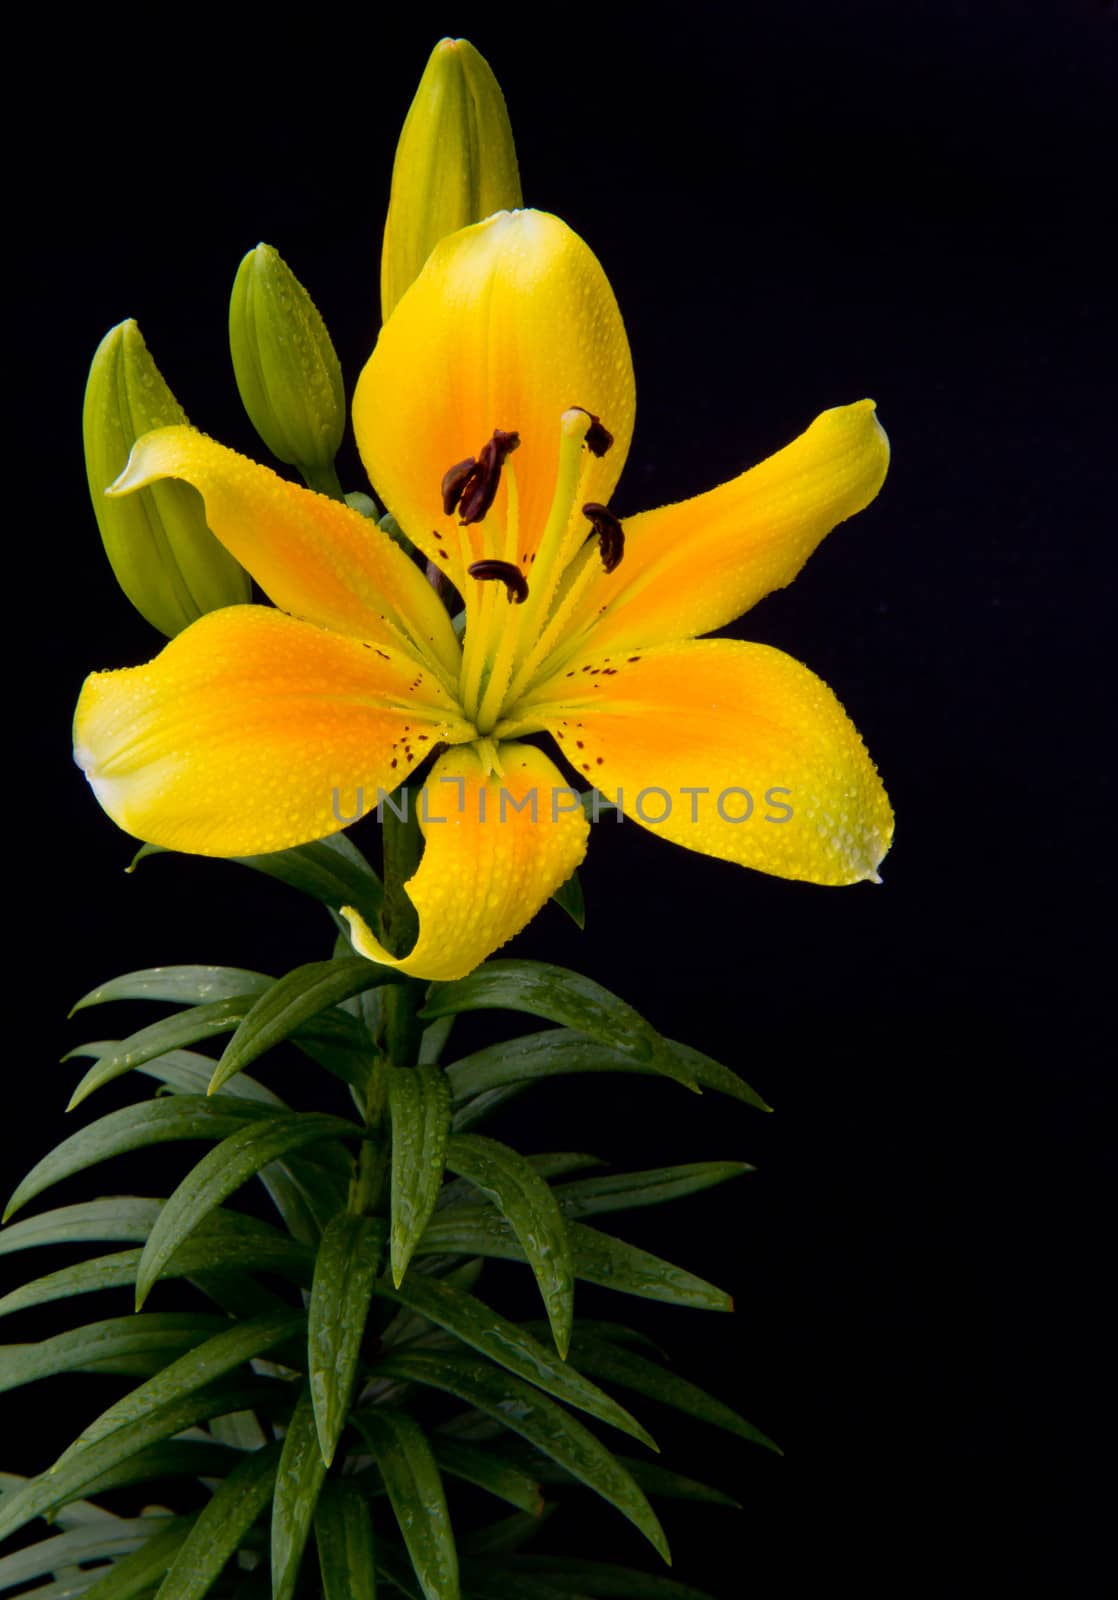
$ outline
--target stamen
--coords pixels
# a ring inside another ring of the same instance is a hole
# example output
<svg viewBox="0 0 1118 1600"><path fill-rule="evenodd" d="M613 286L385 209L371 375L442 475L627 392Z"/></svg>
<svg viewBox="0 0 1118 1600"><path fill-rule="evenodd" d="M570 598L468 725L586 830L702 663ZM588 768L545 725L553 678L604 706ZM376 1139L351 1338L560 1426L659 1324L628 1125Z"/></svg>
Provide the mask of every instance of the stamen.
<svg viewBox="0 0 1118 1600"><path fill-rule="evenodd" d="M461 513L462 526L482 521L492 506L499 486L501 469L508 455L520 445L519 433L496 429L491 438L483 447L477 459L467 458L448 469L441 483L444 511L449 517L457 508Z"/></svg>
<svg viewBox="0 0 1118 1600"><path fill-rule="evenodd" d="M522 572L514 563L495 559L475 561L468 568L469 575L481 581L494 580L502 581L506 586L510 602L522 605L529 595L528 583Z"/></svg>
<svg viewBox="0 0 1118 1600"><path fill-rule="evenodd" d="M593 525L594 535L599 539L599 550L604 571L608 574L613 572L621 562L624 551L624 532L620 520L602 504L589 502L582 506L582 512Z"/></svg>
<svg viewBox="0 0 1118 1600"><path fill-rule="evenodd" d="M591 425L585 436L584 442L587 447L595 456L600 457L604 456L614 443L614 436L606 429L597 415L580 406L576 406L569 409L581 411L591 418Z"/></svg>
<svg viewBox="0 0 1118 1600"><path fill-rule="evenodd" d="M477 464L475 457L469 457L449 468L442 478L441 488L444 513L448 516L452 515L456 509L463 492L472 474L476 472Z"/></svg>

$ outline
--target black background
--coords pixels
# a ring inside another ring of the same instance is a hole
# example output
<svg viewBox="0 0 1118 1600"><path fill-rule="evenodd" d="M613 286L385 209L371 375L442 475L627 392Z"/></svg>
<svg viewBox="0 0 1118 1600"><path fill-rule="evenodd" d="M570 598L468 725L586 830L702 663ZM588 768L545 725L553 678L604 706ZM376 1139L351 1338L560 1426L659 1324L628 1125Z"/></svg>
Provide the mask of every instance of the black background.
<svg viewBox="0 0 1118 1600"><path fill-rule="evenodd" d="M784 1444L783 1461L702 1427L651 1418L679 1467L726 1487L746 1508L666 1507L678 1574L723 1595L808 1593L830 1581L881 1594L1009 1592L1027 1577L1079 1595L1101 1589L1094 1468L1105 1454L1097 1365L1105 1281L1102 957L1110 920L1109 702L1100 685L1113 515L1113 177L1116 16L1104 4L745 3L530 8L425 5L349 20L329 4L289 27L259 15L258 53L212 20L135 12L72 41L76 65L42 67L42 117L25 162L28 359L14 459L20 511L7 530L29 574L9 600L10 632L29 626L11 681L34 713L11 782L13 862L28 882L8 910L28 974L11 979L5 1166L13 1176L58 1139L74 1070L54 1058L108 1021L65 1028L65 1006L98 980L136 966L202 960L275 970L326 953L329 931L298 898L223 864L161 859L124 878L131 845L99 811L67 756L69 710L86 670L147 659L159 643L114 588L86 502L78 426L85 367L104 330L132 315L194 423L260 456L231 381L223 319L236 262L260 238L276 245L318 301L352 383L377 333L379 241L396 133L429 49L446 31L469 36L505 86L528 203L558 212L589 240L612 280L630 331L638 382L638 433L615 505L622 514L704 490L786 443L823 408L872 394L894 446L890 476L876 505L830 537L792 587L768 599L731 631L787 649L831 683L868 740L899 816L883 887L833 891L771 880L681 852L630 825L598 828L583 875L591 918L582 936L551 907L511 949L585 969L654 1021L740 1070L777 1108L772 1118L658 1085L601 1079L539 1089L492 1126L530 1148L587 1147L624 1166L723 1156L757 1163L741 1184L626 1221L625 1231L730 1288L738 1313L726 1319L633 1303L592 1307L652 1327L678 1361ZM642 1559L617 1519L586 1521L573 1501L549 1535ZM59 1407L29 1393L28 1470L64 1442ZM346 486L362 481L347 443Z"/></svg>

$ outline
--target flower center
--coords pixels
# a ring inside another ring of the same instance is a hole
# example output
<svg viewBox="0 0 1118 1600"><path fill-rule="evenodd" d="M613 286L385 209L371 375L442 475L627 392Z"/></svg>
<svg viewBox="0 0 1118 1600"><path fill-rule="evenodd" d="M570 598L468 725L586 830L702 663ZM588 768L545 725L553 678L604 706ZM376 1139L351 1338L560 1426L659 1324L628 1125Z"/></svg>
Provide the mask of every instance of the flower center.
<svg viewBox="0 0 1118 1600"><path fill-rule="evenodd" d="M478 455L449 467L442 481L443 504L448 516L458 511L460 528L483 523L503 481L507 492L504 533L482 526L480 552L463 561L471 583L465 595L466 621L459 691L463 711L484 739L498 725L505 707L520 697L560 638L580 596L592 578L595 548L607 573L615 569L623 554L624 538L621 522L603 505L582 498L589 455L603 456L614 440L597 415L575 405L561 416L556 479L549 513L534 549L521 535L515 470L508 458L520 443L519 433L497 429Z"/></svg>

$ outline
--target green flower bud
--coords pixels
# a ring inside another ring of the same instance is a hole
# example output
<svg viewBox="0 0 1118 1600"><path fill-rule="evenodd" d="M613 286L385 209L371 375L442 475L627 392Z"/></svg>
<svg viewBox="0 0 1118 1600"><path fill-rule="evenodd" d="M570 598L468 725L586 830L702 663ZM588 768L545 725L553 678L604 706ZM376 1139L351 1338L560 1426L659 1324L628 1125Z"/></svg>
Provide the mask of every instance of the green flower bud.
<svg viewBox="0 0 1118 1600"><path fill-rule="evenodd" d="M326 326L307 292L274 248L262 243L244 257L237 272L230 301L229 336L236 383L249 418L269 449L279 460L297 466L310 486L341 498L333 467L345 426L345 397L340 365Z"/></svg>
<svg viewBox="0 0 1118 1600"><path fill-rule="evenodd" d="M96 351L86 387L83 412L83 437L89 489L103 544L121 589L147 621L171 638L205 613L251 600L250 578L207 528L201 495L187 485L170 479L121 498L108 498L104 492L124 470L135 440L158 427L187 423L186 416L152 360L136 322L130 319L111 329Z"/></svg>
<svg viewBox="0 0 1118 1600"><path fill-rule="evenodd" d="M386 320L441 238L503 209L517 209L523 204L513 136L502 91L486 61L468 41L445 38L434 48L406 118L396 152L382 254L381 281L382 317Z"/></svg>

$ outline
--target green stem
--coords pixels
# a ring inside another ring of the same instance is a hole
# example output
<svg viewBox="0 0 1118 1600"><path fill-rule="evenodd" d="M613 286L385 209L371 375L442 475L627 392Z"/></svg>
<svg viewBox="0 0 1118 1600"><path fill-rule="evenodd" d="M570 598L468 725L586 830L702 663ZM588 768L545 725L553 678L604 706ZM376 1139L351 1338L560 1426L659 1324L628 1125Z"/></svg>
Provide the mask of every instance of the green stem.
<svg viewBox="0 0 1118 1600"><path fill-rule="evenodd" d="M400 955L412 948L418 935L418 915L403 886L417 870L422 850L422 843L417 814L417 795L405 786L396 795L402 815L397 816L392 804L386 804L383 811L384 899L381 914L381 941L393 955ZM417 1059L422 1028L417 1017L425 995L425 985L408 977L384 990L384 1048L390 1062L399 1066L413 1066Z"/></svg>
<svg viewBox="0 0 1118 1600"><path fill-rule="evenodd" d="M330 463L325 465L299 464L299 470L309 488L328 497L344 502L344 494L334 464Z"/></svg>

